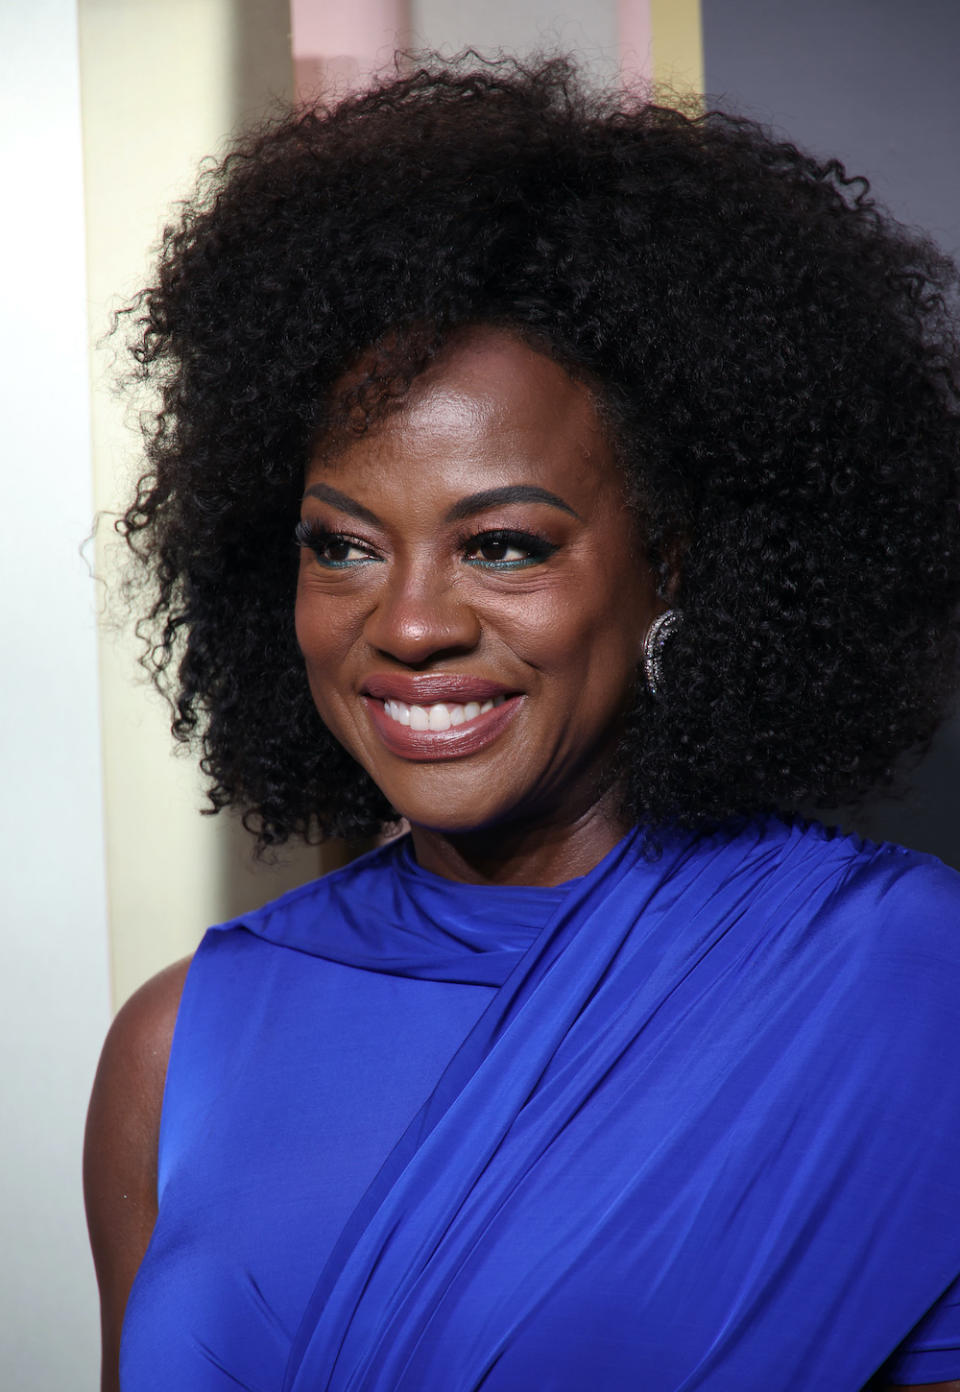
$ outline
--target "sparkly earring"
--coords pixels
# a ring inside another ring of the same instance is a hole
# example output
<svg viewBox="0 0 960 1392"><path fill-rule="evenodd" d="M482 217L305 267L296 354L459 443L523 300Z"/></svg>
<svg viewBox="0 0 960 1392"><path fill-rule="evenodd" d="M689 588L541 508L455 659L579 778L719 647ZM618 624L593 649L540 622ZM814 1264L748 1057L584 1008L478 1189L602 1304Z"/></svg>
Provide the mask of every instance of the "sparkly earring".
<svg viewBox="0 0 960 1392"><path fill-rule="evenodd" d="M644 672L648 688L652 696L656 697L660 695L663 682L663 650L668 639L682 624L682 615L676 610L668 609L656 617L650 625L644 638L642 648L642 659Z"/></svg>

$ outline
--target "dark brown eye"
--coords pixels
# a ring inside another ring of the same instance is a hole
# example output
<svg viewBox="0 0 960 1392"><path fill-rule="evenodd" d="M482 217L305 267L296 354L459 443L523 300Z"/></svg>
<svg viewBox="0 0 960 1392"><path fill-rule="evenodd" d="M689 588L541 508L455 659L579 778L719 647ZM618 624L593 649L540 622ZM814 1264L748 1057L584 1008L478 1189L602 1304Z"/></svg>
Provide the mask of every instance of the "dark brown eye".
<svg viewBox="0 0 960 1392"><path fill-rule="evenodd" d="M318 548L318 554L322 551L325 559L335 563L346 561L352 548L350 543L341 537L331 537L322 547Z"/></svg>
<svg viewBox="0 0 960 1392"><path fill-rule="evenodd" d="M329 568L346 568L379 559L367 546L347 535L330 531L304 519L297 525L294 536L297 545L312 552L318 563Z"/></svg>
<svg viewBox="0 0 960 1392"><path fill-rule="evenodd" d="M478 551L482 559L489 561L500 561L506 558L508 550L518 548L509 548L506 542L502 540L487 540L479 544Z"/></svg>
<svg viewBox="0 0 960 1392"><path fill-rule="evenodd" d="M475 566L504 570L511 570L539 564L558 548L543 538L526 532L500 530L480 534L470 539L465 548L467 562Z"/></svg>

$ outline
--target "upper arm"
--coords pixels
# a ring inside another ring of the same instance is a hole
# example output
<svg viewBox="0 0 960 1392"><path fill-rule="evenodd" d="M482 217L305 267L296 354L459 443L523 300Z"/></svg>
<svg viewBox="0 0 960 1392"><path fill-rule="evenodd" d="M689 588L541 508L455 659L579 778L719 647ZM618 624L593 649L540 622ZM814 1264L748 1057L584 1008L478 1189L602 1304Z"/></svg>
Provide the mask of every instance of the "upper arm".
<svg viewBox="0 0 960 1392"><path fill-rule="evenodd" d="M189 960L185 959L165 969L134 994L117 1015L105 1041L92 1092L87 1121L84 1150L84 1191L88 1226L100 1292L103 1351L102 1392L114 1392L118 1387L118 1361L120 1334L128 1295L151 1236L157 1213L157 1152L163 1091L175 1019Z"/></svg>

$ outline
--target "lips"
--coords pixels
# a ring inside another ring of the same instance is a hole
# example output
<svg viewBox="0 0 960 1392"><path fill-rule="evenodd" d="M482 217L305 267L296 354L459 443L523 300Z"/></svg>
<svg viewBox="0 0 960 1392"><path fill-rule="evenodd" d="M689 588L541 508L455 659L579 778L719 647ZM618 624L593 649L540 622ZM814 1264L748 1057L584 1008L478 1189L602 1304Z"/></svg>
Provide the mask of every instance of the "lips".
<svg viewBox="0 0 960 1392"><path fill-rule="evenodd" d="M373 675L362 686L363 694L382 701L391 700L428 707L434 704L444 702L463 704L473 701L482 702L500 696L506 697L511 694L511 689L500 682L465 674L443 673L423 674L398 673Z"/></svg>
<svg viewBox="0 0 960 1392"><path fill-rule="evenodd" d="M362 700L374 727L386 747L398 756L419 761L433 761L465 757L480 751L496 740L517 714L522 698L519 694L509 694L501 684L478 678L398 675L370 680L364 684Z"/></svg>

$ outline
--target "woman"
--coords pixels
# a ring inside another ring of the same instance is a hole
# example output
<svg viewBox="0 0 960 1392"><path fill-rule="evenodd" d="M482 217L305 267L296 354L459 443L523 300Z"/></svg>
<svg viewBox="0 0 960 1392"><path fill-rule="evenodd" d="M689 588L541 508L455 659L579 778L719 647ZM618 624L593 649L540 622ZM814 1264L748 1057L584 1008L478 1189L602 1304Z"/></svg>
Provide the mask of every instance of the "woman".
<svg viewBox="0 0 960 1392"><path fill-rule="evenodd" d="M213 807L238 806L264 847L316 831L360 838L407 820L410 835L207 936L195 958L152 981L117 1016L93 1094L87 1150L87 1205L103 1300L105 1389L402 1389L843 1389L960 1384L960 1231L957 877L930 857L841 835L798 813L861 795L937 728L955 674L959 562L956 341L944 306L955 272L938 254L879 215L861 184L740 122L588 97L557 63L426 68L331 110L298 113L237 146L166 239L157 282L143 300L137 363L164 391L126 533L152 579L153 665L175 700L177 737L200 736Z"/></svg>

